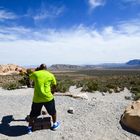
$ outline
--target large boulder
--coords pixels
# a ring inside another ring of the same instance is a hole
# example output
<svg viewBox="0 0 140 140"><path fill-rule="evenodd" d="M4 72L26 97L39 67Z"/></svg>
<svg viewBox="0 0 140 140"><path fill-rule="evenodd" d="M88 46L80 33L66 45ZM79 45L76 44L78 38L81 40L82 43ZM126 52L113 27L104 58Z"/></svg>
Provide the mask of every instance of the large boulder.
<svg viewBox="0 0 140 140"><path fill-rule="evenodd" d="M135 131L136 132L140 133L140 100L132 102L132 104L127 107L123 114L121 118L121 123L128 128Z"/></svg>
<svg viewBox="0 0 140 140"><path fill-rule="evenodd" d="M16 73L17 74L21 72L21 71L24 72L26 71L26 69L20 66L13 64L8 64L6 65L0 65L0 75L6 75Z"/></svg>

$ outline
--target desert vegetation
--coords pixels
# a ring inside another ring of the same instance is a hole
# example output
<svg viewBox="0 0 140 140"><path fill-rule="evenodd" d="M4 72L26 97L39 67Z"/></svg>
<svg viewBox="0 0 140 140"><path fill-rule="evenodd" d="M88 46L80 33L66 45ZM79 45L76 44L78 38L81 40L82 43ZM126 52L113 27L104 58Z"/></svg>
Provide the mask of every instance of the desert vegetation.
<svg viewBox="0 0 140 140"><path fill-rule="evenodd" d="M23 83L19 81L22 81L23 80L23 76L19 75L14 75L16 74L12 75L0 75L0 87L4 88L2 89L12 90L21 88L23 85Z"/></svg>
<svg viewBox="0 0 140 140"><path fill-rule="evenodd" d="M125 87L129 89L133 94L134 101L140 98L140 71L138 70L81 70L79 71L71 71L60 72L62 71L57 72L53 72L56 77L57 81L57 92L61 92L63 93L68 91L70 86L72 85L76 85L78 87L82 87L82 91L84 91L94 93L95 91L106 92L110 93L114 92L116 93L121 91L124 90ZM30 75L31 71L27 71L30 72L27 74L13 75L0 76L0 86L4 88L9 90L21 88L26 85L28 85L28 75L29 73Z"/></svg>

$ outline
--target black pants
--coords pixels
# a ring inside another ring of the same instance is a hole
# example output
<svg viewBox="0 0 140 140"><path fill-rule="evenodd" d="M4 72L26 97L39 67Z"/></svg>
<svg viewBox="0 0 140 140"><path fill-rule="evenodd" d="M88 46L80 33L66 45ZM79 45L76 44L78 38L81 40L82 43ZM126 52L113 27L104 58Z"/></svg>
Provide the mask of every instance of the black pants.
<svg viewBox="0 0 140 140"><path fill-rule="evenodd" d="M43 106L43 104L46 109L49 115L55 115L56 114L55 103L54 99L48 102L38 103L34 103L33 101L32 105L30 115L31 118L36 117L37 117L41 114L41 110Z"/></svg>

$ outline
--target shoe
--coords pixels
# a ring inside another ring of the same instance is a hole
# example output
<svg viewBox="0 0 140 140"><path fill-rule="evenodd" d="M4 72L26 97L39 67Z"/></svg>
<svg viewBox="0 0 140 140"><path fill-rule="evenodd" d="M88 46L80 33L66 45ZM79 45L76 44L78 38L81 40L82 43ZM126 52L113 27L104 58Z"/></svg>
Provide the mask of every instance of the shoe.
<svg viewBox="0 0 140 140"><path fill-rule="evenodd" d="M56 130L60 127L60 123L59 122L55 122L51 128L51 130Z"/></svg>
<svg viewBox="0 0 140 140"><path fill-rule="evenodd" d="M30 134L32 133L32 127L29 126L27 130L29 135Z"/></svg>

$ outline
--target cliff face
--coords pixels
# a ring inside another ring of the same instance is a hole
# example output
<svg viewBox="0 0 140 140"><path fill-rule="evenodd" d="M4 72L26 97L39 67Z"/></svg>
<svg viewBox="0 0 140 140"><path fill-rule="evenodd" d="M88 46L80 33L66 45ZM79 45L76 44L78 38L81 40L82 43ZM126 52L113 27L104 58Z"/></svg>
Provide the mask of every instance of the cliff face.
<svg viewBox="0 0 140 140"><path fill-rule="evenodd" d="M17 74L21 72L21 71L25 72L26 70L26 69L17 65L13 64L9 64L5 65L0 65L0 75L14 74Z"/></svg>

